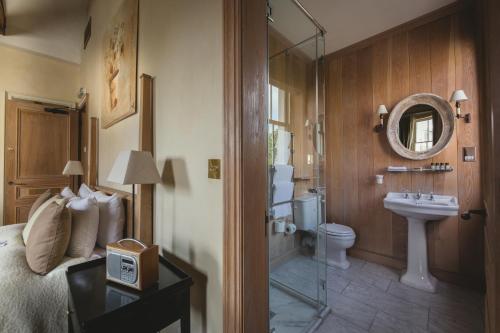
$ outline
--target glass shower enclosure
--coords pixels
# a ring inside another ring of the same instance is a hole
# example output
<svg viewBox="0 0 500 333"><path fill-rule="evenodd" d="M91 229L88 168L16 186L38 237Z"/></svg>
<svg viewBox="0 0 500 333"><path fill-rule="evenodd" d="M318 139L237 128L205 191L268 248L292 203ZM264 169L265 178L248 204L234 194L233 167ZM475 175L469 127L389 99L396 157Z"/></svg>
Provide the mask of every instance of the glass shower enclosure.
<svg viewBox="0 0 500 333"><path fill-rule="evenodd" d="M296 0L268 0L268 159L268 214L269 218L268 229L269 277L270 331L276 333L313 332L329 310L327 306L326 269L326 234L323 225L325 221L324 134L324 30Z"/></svg>

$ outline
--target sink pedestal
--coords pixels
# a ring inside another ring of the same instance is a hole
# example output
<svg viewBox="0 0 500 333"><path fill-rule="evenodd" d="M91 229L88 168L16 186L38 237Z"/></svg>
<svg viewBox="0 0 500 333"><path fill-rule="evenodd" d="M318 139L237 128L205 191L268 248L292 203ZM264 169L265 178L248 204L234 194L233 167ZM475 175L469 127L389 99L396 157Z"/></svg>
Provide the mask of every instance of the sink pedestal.
<svg viewBox="0 0 500 333"><path fill-rule="evenodd" d="M431 275L428 269L427 244L425 227L426 221L419 219L407 217L408 223L408 230L407 269L400 279L401 283L419 289L435 293L437 284L437 279Z"/></svg>

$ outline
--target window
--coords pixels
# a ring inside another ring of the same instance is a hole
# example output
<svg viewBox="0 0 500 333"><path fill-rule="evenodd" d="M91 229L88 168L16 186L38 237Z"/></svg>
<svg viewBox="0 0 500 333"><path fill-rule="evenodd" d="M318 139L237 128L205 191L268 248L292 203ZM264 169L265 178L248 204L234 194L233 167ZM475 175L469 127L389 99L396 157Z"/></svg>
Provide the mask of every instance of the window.
<svg viewBox="0 0 500 333"><path fill-rule="evenodd" d="M417 120L415 126L416 134L415 147L415 151L420 152L426 151L433 147L433 125L432 116L427 118Z"/></svg>
<svg viewBox="0 0 500 333"><path fill-rule="evenodd" d="M268 117L271 122L277 125L285 126L286 127L288 123L289 95L286 91L275 86L270 84L268 88L269 89L268 93L269 113Z"/></svg>

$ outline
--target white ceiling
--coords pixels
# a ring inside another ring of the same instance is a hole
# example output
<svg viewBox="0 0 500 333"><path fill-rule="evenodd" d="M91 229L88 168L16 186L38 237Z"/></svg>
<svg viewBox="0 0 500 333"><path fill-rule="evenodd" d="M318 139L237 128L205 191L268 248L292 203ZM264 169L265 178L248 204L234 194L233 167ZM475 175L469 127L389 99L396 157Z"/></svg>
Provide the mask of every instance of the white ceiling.
<svg viewBox="0 0 500 333"><path fill-rule="evenodd" d="M74 63L80 63L83 43L83 34L87 21L87 0L3 0L6 6L7 26L6 36L0 36L0 43L6 44L57 58Z"/></svg>
<svg viewBox="0 0 500 333"><path fill-rule="evenodd" d="M325 37L327 54L346 47L404 23L449 4L456 0L299 0L303 5L316 20L328 31ZM289 30L297 30L297 21L287 24ZM277 2L290 1L292 0L274 0Z"/></svg>

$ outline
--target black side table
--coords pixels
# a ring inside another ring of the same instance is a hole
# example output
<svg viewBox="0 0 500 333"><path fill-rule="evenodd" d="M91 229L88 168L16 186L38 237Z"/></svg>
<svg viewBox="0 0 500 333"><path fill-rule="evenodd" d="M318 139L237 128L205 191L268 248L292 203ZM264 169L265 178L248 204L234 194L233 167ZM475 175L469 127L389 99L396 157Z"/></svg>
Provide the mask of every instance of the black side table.
<svg viewBox="0 0 500 333"><path fill-rule="evenodd" d="M70 332L157 332L180 319L182 333L190 333L190 288L193 283L191 278L160 255L159 282L145 291L138 291L106 280L106 258L99 259L68 267L66 274L69 289L68 322Z"/></svg>

